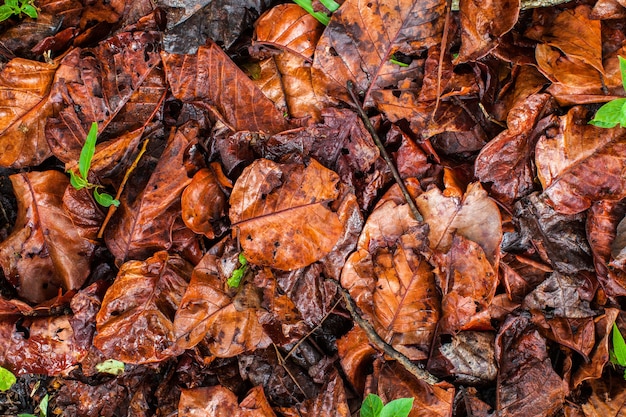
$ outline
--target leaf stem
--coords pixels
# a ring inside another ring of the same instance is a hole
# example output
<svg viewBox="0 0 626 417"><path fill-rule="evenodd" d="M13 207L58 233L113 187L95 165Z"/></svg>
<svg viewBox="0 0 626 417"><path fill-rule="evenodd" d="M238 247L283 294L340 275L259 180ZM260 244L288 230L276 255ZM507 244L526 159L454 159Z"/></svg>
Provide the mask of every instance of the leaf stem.
<svg viewBox="0 0 626 417"><path fill-rule="evenodd" d="M426 370L415 364L403 354L387 343L380 337L371 324L360 315L357 306L347 290L342 287L338 281L330 279L328 280L334 283L342 294L349 312L355 322L363 329L371 343L384 353L399 363L409 372L417 378L424 381L430 385L434 385L440 381L437 378Z"/></svg>
<svg viewBox="0 0 626 417"><path fill-rule="evenodd" d="M383 158L391 171L395 181L398 185L415 219L420 222L424 220L416 206L413 199L408 190L395 165L376 132L369 118L366 114L355 94L353 88L354 86L352 81L347 81L347 88L352 100L356 107L358 113L379 150Z"/></svg>

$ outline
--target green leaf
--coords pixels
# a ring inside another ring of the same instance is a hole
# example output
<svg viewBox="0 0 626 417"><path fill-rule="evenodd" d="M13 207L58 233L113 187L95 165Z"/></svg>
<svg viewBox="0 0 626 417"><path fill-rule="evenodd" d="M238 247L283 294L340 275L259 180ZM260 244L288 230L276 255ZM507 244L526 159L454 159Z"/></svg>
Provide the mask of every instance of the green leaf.
<svg viewBox="0 0 626 417"><path fill-rule="evenodd" d="M47 393L42 399L39 405L40 412L40 416L45 417L47 417L48 405L49 400L49 396Z"/></svg>
<svg viewBox="0 0 626 417"><path fill-rule="evenodd" d="M13 10L19 10L19 7L18 0L5 0L5 5L9 7Z"/></svg>
<svg viewBox="0 0 626 417"><path fill-rule="evenodd" d="M92 159L95 152L95 147L97 139L98 131L98 124L95 122L93 122L89 131L82 149L80 154L79 163L79 171L83 178L87 179Z"/></svg>
<svg viewBox="0 0 626 417"><path fill-rule="evenodd" d="M71 170L69 171L70 177L70 184L77 190L87 187L90 185L86 180L72 171Z"/></svg>
<svg viewBox="0 0 626 417"><path fill-rule="evenodd" d="M98 372L111 374L116 376L121 374L125 371L125 366L124 362L112 359L109 359L96 365L96 369Z"/></svg>
<svg viewBox="0 0 626 417"><path fill-rule="evenodd" d="M27 15L28 16L34 19L38 17L38 13L36 8L33 6L29 4L25 4L21 7L21 11Z"/></svg>
<svg viewBox="0 0 626 417"><path fill-rule="evenodd" d="M15 375L10 371L6 368L0 367L0 391L4 392L5 391L9 390L15 383L17 379Z"/></svg>
<svg viewBox="0 0 626 417"><path fill-rule="evenodd" d="M391 58L390 61L390 63L398 65L402 67L409 67L409 64L399 61L394 58Z"/></svg>
<svg viewBox="0 0 626 417"><path fill-rule="evenodd" d="M321 4L325 7L331 12L335 12L340 6L338 3L333 0L319 0Z"/></svg>
<svg viewBox="0 0 626 417"><path fill-rule="evenodd" d="M621 366L626 366L626 343L618 328L614 322L613 327L612 336L613 350L617 364Z"/></svg>
<svg viewBox="0 0 626 417"><path fill-rule="evenodd" d="M16 415L19 417L39 417L33 414L27 413L24 413Z"/></svg>
<svg viewBox="0 0 626 417"><path fill-rule="evenodd" d="M383 409L383 403L381 399L378 395L370 393L364 400L361 407L360 412L360 417L379 417Z"/></svg>
<svg viewBox="0 0 626 417"><path fill-rule="evenodd" d="M626 119L625 115L626 107L626 98L621 98L609 102L603 105L596 113L593 119L588 123L598 127L609 128L615 127L619 123L624 127L626 125Z"/></svg>
<svg viewBox="0 0 626 417"><path fill-rule="evenodd" d="M311 0L294 0L294 2L314 17L321 23L327 26L330 20L330 19L325 13L319 12L314 11Z"/></svg>
<svg viewBox="0 0 626 417"><path fill-rule="evenodd" d="M243 254L244 253L239 253L238 260L241 266L234 271L231 276L227 281L227 285L231 288L236 288L240 285L241 281L245 275L248 267L247 264L248 264L247 260Z"/></svg>
<svg viewBox="0 0 626 417"><path fill-rule="evenodd" d="M619 70L622 74L622 87L623 85L625 92L626 90L626 59L625 59L620 56L618 56L619 62Z"/></svg>
<svg viewBox="0 0 626 417"><path fill-rule="evenodd" d="M107 193L99 193L97 189L101 187L98 187L94 188L94 197L97 203L105 207L109 207L112 205L119 207L120 202L112 196Z"/></svg>
<svg viewBox="0 0 626 417"><path fill-rule="evenodd" d="M384 407L380 414L380 417L407 417L411 411L414 399L412 398L400 398L387 403Z"/></svg>
<svg viewBox="0 0 626 417"><path fill-rule="evenodd" d="M0 8L0 21L3 21L9 19L14 13L12 9L9 6L5 5L1 5Z"/></svg>

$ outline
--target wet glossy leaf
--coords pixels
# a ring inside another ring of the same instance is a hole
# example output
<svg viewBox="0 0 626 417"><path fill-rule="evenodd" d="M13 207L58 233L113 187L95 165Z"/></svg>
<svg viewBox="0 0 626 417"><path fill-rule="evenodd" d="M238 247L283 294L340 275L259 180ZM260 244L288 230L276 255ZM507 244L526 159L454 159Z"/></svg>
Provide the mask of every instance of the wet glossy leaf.
<svg viewBox="0 0 626 417"><path fill-rule="evenodd" d="M321 94L327 93L336 98L346 97L346 82L350 80L355 84L357 90L364 93L366 101L370 101L370 94L375 90L381 90L398 84L401 80L410 79L415 72L415 65L405 69L390 62L393 55L398 52L408 55L418 55L423 50L438 43L441 36L444 20L445 2L437 0L415 2L408 0L402 0L393 5L383 1L347 0L333 15L331 20L317 45L313 66L314 88ZM354 22L363 22L360 26Z"/></svg>
<svg viewBox="0 0 626 417"><path fill-rule="evenodd" d="M51 155L45 136L45 129L46 118L53 115L53 110L47 98L59 63L45 63L16 58L8 63L0 73L0 105L4 108L0 121L0 166L7 167L11 166L18 167L37 165Z"/></svg>
<svg viewBox="0 0 626 417"><path fill-rule="evenodd" d="M438 375L454 377L456 383L473 384L486 383L490 381L495 381L497 374L497 366L495 356L494 334L490 332L463 331L453 336L449 343L442 343L433 354L429 361L429 371Z"/></svg>
<svg viewBox="0 0 626 417"><path fill-rule="evenodd" d="M234 231L237 231L246 258L253 264L271 266L278 269L291 270L306 266L320 259L331 251L341 235L344 228L338 215L332 208L332 203L340 196L337 187L338 177L334 172L327 169L314 160L309 161L308 166L297 164L278 164L261 158L245 169L235 184L230 200L231 207L229 214Z"/></svg>
<svg viewBox="0 0 626 417"><path fill-rule="evenodd" d="M0 391L6 391L12 387L15 383L17 379L15 375L10 371L6 368L0 367Z"/></svg>
<svg viewBox="0 0 626 417"><path fill-rule="evenodd" d="M552 368L552 364L547 352L546 341L530 323L529 319L524 316L510 316L502 326L496 340L496 354L500 371L497 383L498 396L497 409L500 416L525 416L529 414L540 416L547 416L551 415L560 408L567 393L567 388L564 382Z"/></svg>
<svg viewBox="0 0 626 417"><path fill-rule="evenodd" d="M461 28L461 47L457 59L461 62L478 59L486 55L491 50L497 46L498 38L511 30L517 21L520 9L520 0L476 2L469 0L459 2L459 9Z"/></svg>
<svg viewBox="0 0 626 417"><path fill-rule="evenodd" d="M66 290L77 289L85 282L90 270L90 257L94 252L95 243L81 236L81 230L74 225L69 215L64 211L62 198L69 182L65 175L57 171L46 171L17 174L10 177L16 194L19 198L18 218L11 235L0 244L0 262L6 278L18 289L18 293L27 300L36 303L55 296L60 287Z"/></svg>
<svg viewBox="0 0 626 417"><path fill-rule="evenodd" d="M173 355L172 349L175 342L173 322L175 312L179 306L191 274L191 265L179 257L169 255L165 252L159 252L144 262L130 261L122 265L113 285L108 289L96 318L97 334L94 339L94 345L110 358L133 364L160 361Z"/></svg>
<svg viewBox="0 0 626 417"><path fill-rule="evenodd" d="M379 417L381 412L383 408L383 404L382 401L378 395L369 393L363 401L360 411L360 417Z"/></svg>
<svg viewBox="0 0 626 417"><path fill-rule="evenodd" d="M193 55L182 55L163 53L162 57L166 72L167 78L174 96L183 102L192 103L202 109L209 110L233 131L259 131L275 133L288 129L289 125L281 113L275 108L273 104L215 43L211 42L208 46L203 46L199 48L197 53Z"/></svg>
<svg viewBox="0 0 626 417"><path fill-rule="evenodd" d="M122 195L120 206L105 232L104 238L108 248L120 264L129 259L145 259L156 251L165 249L182 251L181 245L177 244L177 235L192 234L188 229L175 233L176 220L180 221L181 194L190 181L183 163L183 157L186 146L197 137L197 128L188 125L179 129L172 135L155 168L141 192L131 189Z"/></svg>
<svg viewBox="0 0 626 417"><path fill-rule="evenodd" d="M398 349L409 350L404 353L419 360L429 348L440 313L440 302L435 285L433 269L426 260L422 253L427 250L426 228L412 218L408 205L388 200L380 204L369 217L360 236L357 249L347 260L341 275L341 284L346 289L383 339Z"/></svg>
<svg viewBox="0 0 626 417"><path fill-rule="evenodd" d="M101 139L112 138L142 127L149 122L165 91L163 71L157 66L160 62L159 47L160 33L152 31L144 32L122 32L93 48L84 49L76 48L64 57L56 74L52 94L54 105L60 109L57 117L49 119L46 126L48 142L55 156L65 163L77 161L92 122L98 122ZM130 48L121 45L133 45Z"/></svg>
<svg viewBox="0 0 626 417"><path fill-rule="evenodd" d="M195 174L188 186L184 190L181 197L182 215L183 220L187 226L196 233L202 234L211 239L215 237L214 224L220 219L226 215L227 207L227 197L212 169L207 168L203 168Z"/></svg>
<svg viewBox="0 0 626 417"><path fill-rule="evenodd" d="M222 276L220 258L212 253L205 255L199 264L194 269L190 283L182 299L174 320L173 329L177 346L182 349L189 349L195 346L206 337L208 342L208 347L213 355L220 357L232 357L244 352L266 347L270 342L258 320L256 306L246 306L238 307L234 302L233 294L228 292L228 288L226 284L227 277Z"/></svg>
<svg viewBox="0 0 626 417"><path fill-rule="evenodd" d="M273 53L270 59L274 61L279 75L281 89L284 93L289 114L296 118L311 117L315 122L320 119L321 105L313 90L313 83L310 66L317 41L321 35L323 28L311 15L301 8L294 4L283 4L275 7L266 13L255 23L255 41L252 48L259 48L262 54L264 44L269 48L280 48L280 54Z"/></svg>
<svg viewBox="0 0 626 417"><path fill-rule="evenodd" d="M125 365L123 362L112 359L109 359L105 361L97 364L96 368L99 372L106 373L114 375L121 375L124 371Z"/></svg>
<svg viewBox="0 0 626 417"><path fill-rule="evenodd" d="M483 182L492 182L491 191L502 202L509 204L519 198L523 197L535 189L533 159L535 144L546 127L550 126L551 119L546 122L539 121L554 108L554 104L548 94L537 94L529 97L525 100L518 102L509 112L507 118L507 124L509 128L500 134L486 145L480 152L475 164L475 175Z"/></svg>
<svg viewBox="0 0 626 417"><path fill-rule="evenodd" d="M416 198L416 204L425 221L429 226L428 240L431 248L446 253L451 246L454 233L459 234L479 244L482 248L488 260L494 265L499 258L499 247L502 235L499 207L488 196L486 192L478 182L469 185L462 198L455 196L448 190L448 196L435 187Z"/></svg>
<svg viewBox="0 0 626 417"><path fill-rule="evenodd" d="M261 387L255 387L250 391L240 404L238 404L237 396L231 391L221 386L214 386L212 387L201 387L182 391L178 411L180 415L192 417L193 416L238 417L274 417L276 416L269 405Z"/></svg>
<svg viewBox="0 0 626 417"><path fill-rule="evenodd" d="M338 417L350 417L351 415L347 400L347 396L343 381L337 372L333 370L331 374L326 376L324 385L321 390L320 394L314 398L306 400L298 410L303 416L312 417L328 415L332 415Z"/></svg>

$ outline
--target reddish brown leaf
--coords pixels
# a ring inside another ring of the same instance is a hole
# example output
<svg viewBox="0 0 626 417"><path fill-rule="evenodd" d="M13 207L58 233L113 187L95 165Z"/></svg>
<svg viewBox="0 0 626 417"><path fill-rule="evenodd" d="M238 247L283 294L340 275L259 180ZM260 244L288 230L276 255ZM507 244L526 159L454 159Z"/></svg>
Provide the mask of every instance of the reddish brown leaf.
<svg viewBox="0 0 626 417"><path fill-rule="evenodd" d="M45 159L51 155L45 136L45 126L46 118L52 115L53 110L48 100L48 96L58 64L58 62L48 64L39 62L16 58L8 63L0 73L0 105L4 109L0 118L0 167L21 167L40 164Z"/></svg>
<svg viewBox="0 0 626 417"><path fill-rule="evenodd" d="M274 63L279 74L280 86L284 93L289 114L297 118L309 117L319 122L321 106L313 90L313 83L310 64L312 60L315 47L323 29L323 25L303 9L295 4L282 4L271 9L258 19L255 26L255 41L252 45L253 49L265 46L279 49L281 53L275 54L270 58Z"/></svg>
<svg viewBox="0 0 626 417"><path fill-rule="evenodd" d="M173 322L175 312L179 306L191 274L191 265L178 256L169 255L163 251L156 254L144 262L130 261L122 265L113 285L108 289L96 318L97 334L94 339L94 345L108 357L128 363L149 363L163 360L177 353L172 350L175 342Z"/></svg>
<svg viewBox="0 0 626 417"><path fill-rule="evenodd" d="M623 129L604 129L586 124L586 110L581 107L574 107L562 118L557 136L542 136L537 143L536 152L537 173L546 195L554 205L555 209L564 214L572 214L580 212L590 207L592 202L604 199L617 200L626 197L626 178L622 174L626 145Z"/></svg>
<svg viewBox="0 0 626 417"><path fill-rule="evenodd" d="M211 169L205 168L197 172L190 183L183 192L181 197L182 215L183 220L187 226L196 233L204 235L210 239L215 237L213 223L226 215L227 203L227 198L219 183L217 178Z"/></svg>
<svg viewBox="0 0 626 417"><path fill-rule="evenodd" d="M511 30L517 21L520 9L520 0L495 1L479 2L472 0L460 0L459 9L461 28L461 48L457 59L461 62L476 60L484 56L496 47L499 37Z"/></svg>
<svg viewBox="0 0 626 417"><path fill-rule="evenodd" d="M262 387L258 386L249 391L246 397L238 404L237 396L231 391L221 386L214 386L212 387L202 387L190 389L183 389L179 404L178 412L180 416L191 417L195 416L202 417L206 416L219 417L274 417L276 416L266 399Z"/></svg>
<svg viewBox="0 0 626 417"><path fill-rule="evenodd" d="M183 161L185 149L198 133L197 128L192 125L186 125L171 135L166 148L161 155L155 168L141 192L129 188L122 196L120 206L105 232L104 238L107 246L119 264L129 259L144 259L159 250L173 250L181 252L188 246L193 246L193 233L182 225L180 200L182 192L190 182Z"/></svg>
<svg viewBox="0 0 626 417"><path fill-rule="evenodd" d="M391 90L403 80L415 79L421 71L416 60L406 68L401 67L391 61L393 55L398 52L407 55L418 55L423 50L440 42L444 19L445 2L438 0L419 1L402 0L393 5L382 1L348 0L343 3L341 8L335 12L317 45L313 67L314 86L318 94L329 94L335 98L346 97L346 81L352 81L356 86L357 90L365 93L365 98L368 102L373 91L387 89Z"/></svg>
<svg viewBox="0 0 626 417"><path fill-rule="evenodd" d="M476 315L488 308L494 296L498 282L497 272L487 259L481 247L476 243L467 239L460 235L454 235L449 251L445 254L436 254L434 259L439 268L434 272L438 277L438 282L443 294L441 309L442 315L439 325L439 332L453 334L463 330L486 330L491 329L490 318Z"/></svg>
<svg viewBox="0 0 626 417"><path fill-rule="evenodd" d="M539 285L529 294L525 297L523 305L530 310L538 310L555 317L568 318L582 318L595 316L596 312L590 307L590 296L583 291L586 284L584 275L565 275L555 271L551 276Z"/></svg>
<svg viewBox="0 0 626 417"><path fill-rule="evenodd" d="M431 248L444 253L448 251L451 246L453 237L455 233L465 237L479 244L492 265L496 265L499 258L499 247L502 236L502 230L500 214L498 207L488 196L486 192L478 182L469 185L462 198L454 196L446 196L446 192L442 192L437 188L433 188L417 197L416 204L425 221L429 226L428 240Z"/></svg>
<svg viewBox="0 0 626 417"><path fill-rule="evenodd" d="M427 352L439 317L439 302L432 269L422 254L427 249L426 232L425 227L412 218L407 204L399 204L390 199L379 204L369 217L359 239L357 250L347 260L341 276L341 284L347 290L382 338L414 359L424 359L424 352Z"/></svg>
<svg viewBox="0 0 626 417"><path fill-rule="evenodd" d="M360 327L356 326L348 332L348 333L337 340L337 348L342 367L350 383L360 392L364 390L367 371L371 366L376 354L376 351L369 342L366 334Z"/></svg>
<svg viewBox="0 0 626 417"><path fill-rule="evenodd" d="M391 362L386 364L375 366L374 381L374 391L380 396L385 404L397 398L414 398L413 407L408 417L428 416L439 417L446 417L452 415L452 407L454 395L454 389L451 385L444 382L433 385L428 384L422 380L416 378L396 362Z"/></svg>
<svg viewBox="0 0 626 417"><path fill-rule="evenodd" d="M57 171L46 171L17 174L10 177L18 200L18 217L12 233L7 239L0 243L0 262L6 278L18 289L18 293L27 300L34 303L41 302L55 295L60 287L66 290L77 289L84 283L90 272L90 259L96 243L81 236L82 230L74 225L69 215L64 211L62 198L70 181L65 175Z"/></svg>
<svg viewBox="0 0 626 417"><path fill-rule="evenodd" d="M566 385L553 369L548 353L545 340L532 325L528 317L524 316L510 316L502 326L496 338L496 356L498 361L499 371L497 385L497 411L500 416L550 416L561 407L568 392Z"/></svg>
<svg viewBox="0 0 626 417"><path fill-rule="evenodd" d="M535 186L534 180L535 176L533 162L535 144L539 136L551 124L552 118L540 124L540 119L553 110L554 104L549 95L545 94L531 95L528 99L519 102L510 111L507 118L508 129L500 134L486 145L481 151L475 162L475 175L483 182L492 182L491 191L494 196L506 204L511 204L517 199L523 197L534 190Z"/></svg>
<svg viewBox="0 0 626 417"><path fill-rule="evenodd" d="M174 320L174 333L177 347L183 349L190 349L197 345L202 339L207 338L207 346L213 355L220 357L232 357L244 352L267 347L271 341L264 332L257 316L258 305L248 305L245 300L235 301L236 290L229 291L226 281L232 273L232 269L226 277L221 269L227 258L221 258L208 252L194 269L190 283L182 299ZM241 285L240 294L253 284L244 281Z"/></svg>
<svg viewBox="0 0 626 417"><path fill-rule="evenodd" d="M76 48L64 57L57 72L51 95L52 101L59 110L58 117L49 119L46 128L48 142L55 156L64 162L75 162L78 158L91 123L95 121L99 123L99 131L103 138L115 138L129 131L139 129L149 122L156 109L161 103L165 88L163 71L159 68L160 58L158 54L160 34L154 31L138 32L123 32L93 48L85 49Z"/></svg>
<svg viewBox="0 0 626 417"><path fill-rule="evenodd" d="M260 131L274 133L286 130L289 126L282 114L275 108L273 104L215 43L210 42L208 46L200 47L195 55L180 55L164 53L162 55L168 81L174 96L183 102L192 103L202 108L209 109L218 118L234 131Z"/></svg>
<svg viewBox="0 0 626 417"><path fill-rule="evenodd" d="M606 378L596 379L590 382L592 393L588 400L581 406L585 416L618 416L623 415L626 411L626 382L622 376L607 376Z"/></svg>
<svg viewBox="0 0 626 417"><path fill-rule="evenodd" d="M539 262L520 256L515 256L507 253L500 264L501 280L505 286L507 294L512 301L521 302L526 295L547 278L548 274L553 272L552 268Z"/></svg>
<svg viewBox="0 0 626 417"><path fill-rule="evenodd" d="M307 166L296 164L278 164L261 158L245 169L235 184L230 200L231 207L229 214L234 233L240 237L246 259L255 264L271 266L278 269L291 270L306 266L320 259L331 251L342 234L343 228L337 213L329 207L339 196L337 174L325 168L316 161L312 159Z"/></svg>
<svg viewBox="0 0 626 417"><path fill-rule="evenodd" d="M297 410L298 415L304 417L332 416L339 417L350 417L351 415L348 405L344 385L342 380L337 372L333 370L332 374L326 376L326 382L319 395L314 398L306 400Z"/></svg>

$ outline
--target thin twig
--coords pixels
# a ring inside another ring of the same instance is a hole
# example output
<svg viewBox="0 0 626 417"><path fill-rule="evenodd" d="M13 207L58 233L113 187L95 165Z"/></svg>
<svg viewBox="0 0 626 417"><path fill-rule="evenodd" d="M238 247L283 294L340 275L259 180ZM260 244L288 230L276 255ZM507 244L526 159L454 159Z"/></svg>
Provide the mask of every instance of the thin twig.
<svg viewBox="0 0 626 417"><path fill-rule="evenodd" d="M346 307L350 313L353 319L363 330L366 334L370 342L381 351L399 363L409 372L417 378L431 385L435 384L440 381L433 375L424 369L415 364L403 354L384 341L378 334L369 322L362 318L354 301L346 289L344 289L336 280L330 280L337 285L343 296L346 303Z"/></svg>
<svg viewBox="0 0 626 417"><path fill-rule="evenodd" d="M382 142L376 132L369 118L365 112L354 92L352 81L347 81L347 88L359 115L364 123L367 129L379 150L383 158L391 171L395 181L398 185L415 219L421 222L423 219L412 198L393 161L387 152Z"/></svg>

